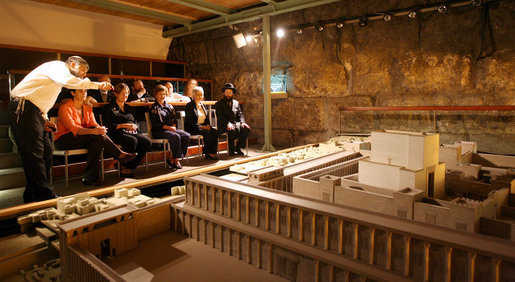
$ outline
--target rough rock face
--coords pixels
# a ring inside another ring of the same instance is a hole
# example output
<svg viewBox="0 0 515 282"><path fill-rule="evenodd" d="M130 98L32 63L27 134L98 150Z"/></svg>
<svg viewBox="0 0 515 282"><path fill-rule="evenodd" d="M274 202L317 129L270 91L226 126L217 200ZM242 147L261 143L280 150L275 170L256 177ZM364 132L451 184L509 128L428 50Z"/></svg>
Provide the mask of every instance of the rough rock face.
<svg viewBox="0 0 515 282"><path fill-rule="evenodd" d="M274 74L286 74L288 98L272 100L273 145L291 146L324 140L341 132L367 132L378 129L394 129L418 131L433 131L433 112L339 112L339 106L374 106L515 105L515 17L515 1L499 0L481 8L469 6L449 9L446 15L434 12L420 14L413 20L406 17L394 17L391 22L372 21L363 29L354 24L347 24L341 29L327 25L322 33L308 28L300 35L289 31L283 39L271 37L272 70ZM263 140L262 47L260 41L236 50L232 37L237 29L244 33L262 29L260 20L179 38L173 40L168 58L187 62L187 76L214 78L215 99L221 98L220 88L227 82L233 82L240 92L235 97L245 103L244 111L255 136ZM463 140L478 141L480 151L515 154L515 125L513 112L472 112L437 112L436 117L436 130L441 133L441 143ZM423 5L429 1L413 0L367 1L349 0L271 17L272 28L296 25L341 17L360 16L364 14Z"/></svg>

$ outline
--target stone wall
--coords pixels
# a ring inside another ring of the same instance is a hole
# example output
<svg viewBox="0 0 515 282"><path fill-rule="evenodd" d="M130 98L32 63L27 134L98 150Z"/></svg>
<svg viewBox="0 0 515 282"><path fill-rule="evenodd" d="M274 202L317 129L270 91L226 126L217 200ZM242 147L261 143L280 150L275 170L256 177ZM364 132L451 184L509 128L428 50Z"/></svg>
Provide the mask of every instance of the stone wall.
<svg viewBox="0 0 515 282"><path fill-rule="evenodd" d="M342 106L515 105L515 17L515 1L501 0L480 8L469 6L450 8L446 14L435 12L419 14L416 19L395 16L391 22L373 21L361 28L356 24L346 24L342 29L327 25L322 32L307 28L300 36L291 30L281 39L271 36L272 73L287 74L288 98L272 100L273 145L289 146L324 140L341 132L369 132L375 129L396 129L422 131L433 131L432 112L342 112L341 117L338 108ZM261 29L261 20L250 22L173 39L168 59L185 61L187 76L214 78L214 100L223 96L219 90L225 82L233 82L240 92L235 98L245 102L245 112L254 134L261 142L263 135L262 65L262 47L260 42L236 49L232 36L238 29L244 33ZM515 125L513 112L439 112L437 116L437 131L441 133L441 143L463 140L478 141L480 151L515 154ZM411 7L437 1L408 0L373 1L348 0L271 17L272 29L341 17L360 16L364 14Z"/></svg>

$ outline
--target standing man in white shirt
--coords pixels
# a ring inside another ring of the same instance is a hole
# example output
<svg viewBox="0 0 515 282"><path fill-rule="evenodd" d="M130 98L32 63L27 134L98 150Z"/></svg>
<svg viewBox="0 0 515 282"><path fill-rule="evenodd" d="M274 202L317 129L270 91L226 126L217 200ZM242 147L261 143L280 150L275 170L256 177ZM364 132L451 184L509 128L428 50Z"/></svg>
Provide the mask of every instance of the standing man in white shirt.
<svg viewBox="0 0 515 282"><path fill-rule="evenodd" d="M87 62L79 56L70 56L66 62L58 61L53 61L42 64L27 75L11 92L11 100L8 107L8 119L22 162L26 178L26 186L23 196L25 202L40 201L57 197L48 181L52 154L51 132L56 130L56 125L48 119L47 113L53 106L62 88L77 89L94 89L109 90L113 86L108 82L91 82L88 78L84 78L89 68Z"/></svg>

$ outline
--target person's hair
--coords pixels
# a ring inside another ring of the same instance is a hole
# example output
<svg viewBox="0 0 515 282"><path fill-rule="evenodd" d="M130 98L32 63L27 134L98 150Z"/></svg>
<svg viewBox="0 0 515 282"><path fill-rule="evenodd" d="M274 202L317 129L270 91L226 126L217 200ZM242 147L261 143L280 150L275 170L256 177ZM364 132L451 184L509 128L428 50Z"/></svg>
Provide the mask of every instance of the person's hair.
<svg viewBox="0 0 515 282"><path fill-rule="evenodd" d="M128 85L125 83L118 83L114 88L114 92L117 94L121 93L124 89L130 90Z"/></svg>
<svg viewBox="0 0 515 282"><path fill-rule="evenodd" d="M202 94L203 95L204 95L204 91L202 87L198 86L194 88L192 92L192 95L196 95L194 94L197 93L197 92Z"/></svg>
<svg viewBox="0 0 515 282"><path fill-rule="evenodd" d="M158 86L157 84L153 90L153 96L155 97L157 94L158 93L162 91L166 91L164 92L167 93L168 89L164 86L160 84L158 84Z"/></svg>
<svg viewBox="0 0 515 282"><path fill-rule="evenodd" d="M72 62L80 66L85 66L89 71L89 65L86 60L79 56L69 56L66 62L69 65L71 65Z"/></svg>
<svg viewBox="0 0 515 282"><path fill-rule="evenodd" d="M139 81L141 82L143 81L139 79L137 79L133 81L133 85L137 84L135 83Z"/></svg>

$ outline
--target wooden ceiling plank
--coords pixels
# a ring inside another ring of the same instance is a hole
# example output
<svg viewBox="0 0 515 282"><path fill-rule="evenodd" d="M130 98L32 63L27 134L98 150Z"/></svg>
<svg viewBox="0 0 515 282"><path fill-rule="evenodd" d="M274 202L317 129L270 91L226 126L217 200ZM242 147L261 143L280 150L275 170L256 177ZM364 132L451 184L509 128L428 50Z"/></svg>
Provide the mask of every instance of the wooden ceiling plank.
<svg viewBox="0 0 515 282"><path fill-rule="evenodd" d="M198 0L166 0L169 2L182 5L185 6L195 9L204 11L218 15L223 16L227 16L231 14L236 13L237 11L215 4L206 1Z"/></svg>
<svg viewBox="0 0 515 282"><path fill-rule="evenodd" d="M125 13L158 20L180 24L187 26L193 22L189 19L185 18L181 16L176 16L159 12L154 11L140 7L131 6L126 3L122 4L123 3L109 1L97 0L69 0L78 3L102 8L121 12Z"/></svg>
<svg viewBox="0 0 515 282"><path fill-rule="evenodd" d="M167 9L162 4L161 6L155 5L155 1L150 1L149 3L145 2L141 2L138 4L122 0L109 0L112 2L116 2L125 5L131 6L156 12L188 19L192 21L196 21L200 19L198 18L193 16L187 15L186 14L179 11L175 11L173 13L171 9Z"/></svg>

